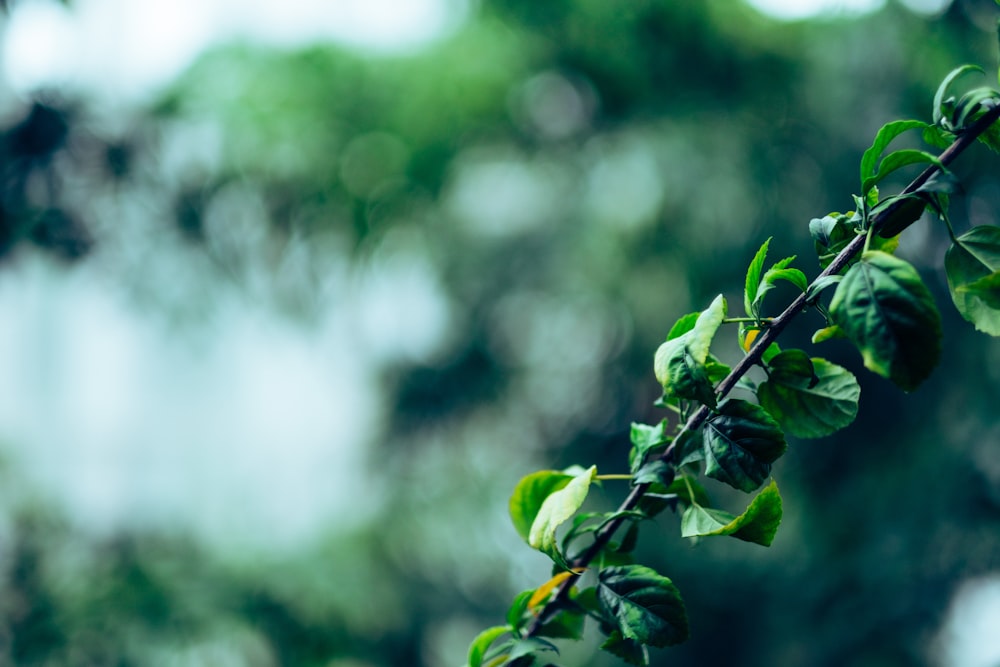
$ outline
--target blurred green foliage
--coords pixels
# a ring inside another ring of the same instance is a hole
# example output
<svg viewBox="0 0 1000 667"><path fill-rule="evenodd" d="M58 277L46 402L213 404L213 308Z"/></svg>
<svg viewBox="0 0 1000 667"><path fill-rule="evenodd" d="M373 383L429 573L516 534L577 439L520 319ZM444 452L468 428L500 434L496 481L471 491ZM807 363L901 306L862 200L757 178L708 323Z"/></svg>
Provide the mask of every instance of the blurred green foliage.
<svg viewBox="0 0 1000 667"><path fill-rule="evenodd" d="M104 124L85 101L40 96L3 129L0 183L0 246L5 262L34 246L66 261L102 261L141 304L195 324L223 293L249 294L285 316L317 321L366 275L426 275L448 304L445 333L427 346L387 354L380 363L388 416L370 451L374 521L350 533L331 535L314 550L271 560L208 553L184 536L130 534L103 539L82 533L38 502L9 501L0 532L0 665L322 665L340 667L458 664L473 634L500 618L512 592L543 582L546 560L524 549L503 511L514 482L530 470L592 461L605 471L626 470L630 422L654 420L652 355L671 322L721 291L736 296L753 249L769 235L776 253L810 256L807 220L850 207L860 157L878 126L894 118L929 118L933 88L943 74L964 61L996 66L994 2L957 0L939 17L923 17L894 2L867 16L779 24L736 2L490 0L477 6L465 26L420 54L379 58L322 46L291 53L238 44L207 54L150 108L127 123ZM832 438L796 443L776 470L785 497L785 523L771 551L711 542L692 550L667 516L661 539L641 543L647 562L664 562L690 607L692 641L654 656L654 664L729 664L738 645L741 665L923 665L951 594L962 578L996 570L1000 546L1000 473L997 468L1000 348L944 307L946 344L940 369L912 397L865 373L845 345L830 342L824 355L859 372L864 397L856 424ZM1000 204L996 157L980 149L955 167L967 194L955 202L954 219L995 224ZM920 267L938 266L948 235L930 224L904 241L902 252ZM565 661L577 665L614 664L583 642ZM949 303L943 274L928 277L939 303ZM811 322L787 333L791 344L808 340Z"/></svg>

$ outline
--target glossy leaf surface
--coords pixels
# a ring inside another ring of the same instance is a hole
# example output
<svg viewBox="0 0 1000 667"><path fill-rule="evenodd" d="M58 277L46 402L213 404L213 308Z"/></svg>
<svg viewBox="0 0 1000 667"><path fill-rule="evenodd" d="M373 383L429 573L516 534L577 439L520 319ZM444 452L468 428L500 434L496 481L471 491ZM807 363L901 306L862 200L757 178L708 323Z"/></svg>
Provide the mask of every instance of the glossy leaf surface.
<svg viewBox="0 0 1000 667"><path fill-rule="evenodd" d="M830 305L831 316L861 353L866 367L892 381L906 391L911 391L927 378L937 363L941 350L941 326L940 315L929 292L914 268L903 260L880 251L868 251L848 272L838 286Z"/></svg>

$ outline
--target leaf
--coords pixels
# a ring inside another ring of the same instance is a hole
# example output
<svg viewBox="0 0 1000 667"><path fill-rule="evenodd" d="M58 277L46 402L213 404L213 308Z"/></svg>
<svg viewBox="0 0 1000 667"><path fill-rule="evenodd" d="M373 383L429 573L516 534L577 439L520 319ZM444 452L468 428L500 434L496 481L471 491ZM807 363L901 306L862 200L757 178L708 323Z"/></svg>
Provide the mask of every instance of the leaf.
<svg viewBox="0 0 1000 667"><path fill-rule="evenodd" d="M880 238L887 239L895 237L920 218L923 214L928 203L922 198L915 196L906 196L908 197L897 198L891 206L887 207L881 215L876 216L873 224Z"/></svg>
<svg viewBox="0 0 1000 667"><path fill-rule="evenodd" d="M615 630L608 637L606 641L602 644L600 648L623 660L630 665L645 666L649 664L648 650L643 645L635 640L623 637L620 631Z"/></svg>
<svg viewBox="0 0 1000 667"><path fill-rule="evenodd" d="M935 95L933 103L933 123L940 124L946 114L944 108L944 102L948 89L955 80L966 73L974 71L984 73L982 68L974 65L966 64L954 69L945 76L938 88Z"/></svg>
<svg viewBox="0 0 1000 667"><path fill-rule="evenodd" d="M684 430L675 441L675 447L673 458L678 468L685 465L699 461L704 460L704 451L702 445L702 441L700 430Z"/></svg>
<svg viewBox="0 0 1000 667"><path fill-rule="evenodd" d="M861 353L867 368L891 380L905 391L911 391L927 378L937 363L941 350L941 324L940 315L929 292L914 268L903 260L880 251L868 251L862 255L861 261L852 267L838 286L830 305L830 315Z"/></svg>
<svg viewBox="0 0 1000 667"><path fill-rule="evenodd" d="M1000 270L988 275L960 288L960 291L969 293L981 299L989 307L995 310L1000 309Z"/></svg>
<svg viewBox="0 0 1000 667"><path fill-rule="evenodd" d="M468 667L481 667L484 658L489 648L497 638L511 631L511 626L496 626L486 629L479 633L470 645L467 659L468 663Z"/></svg>
<svg viewBox="0 0 1000 667"><path fill-rule="evenodd" d="M566 565L555 543L555 534L558 527L573 516L582 505L587 497L591 483L597 472L597 467L592 465L589 469L571 479L565 487L552 493L545 498L530 528L528 540L530 546L548 555L558 564L562 566Z"/></svg>
<svg viewBox="0 0 1000 667"><path fill-rule="evenodd" d="M838 283L843 279L843 275L826 275L818 278L807 288L806 293L807 301L811 302L816 300L821 292L829 287Z"/></svg>
<svg viewBox="0 0 1000 667"><path fill-rule="evenodd" d="M757 292L760 285L762 271L771 238L768 238L760 247L754 257L749 266L746 274L744 300L745 312L748 316L756 317L756 315L752 310L753 305L757 300Z"/></svg>
<svg viewBox="0 0 1000 667"><path fill-rule="evenodd" d="M945 264L949 289L954 304L964 318L975 325L976 329L994 336L1000 335L1000 311L992 303L989 289L968 288L1000 269L1000 227L981 225L958 237L946 253Z"/></svg>
<svg viewBox="0 0 1000 667"><path fill-rule="evenodd" d="M818 330L811 336L811 341L814 345L828 340L847 337L846 335L840 327L836 325L831 325Z"/></svg>
<svg viewBox="0 0 1000 667"><path fill-rule="evenodd" d="M946 169L944 164L934 155L925 151L913 149L903 149L891 153L882 160L876 174L864 180L861 191L866 192L886 177L901 168L912 164L929 163L934 165L943 171Z"/></svg>
<svg viewBox="0 0 1000 667"><path fill-rule="evenodd" d="M564 571L556 574L547 582L537 588L531 596L527 603L528 609L533 608L547 601L553 590L561 584L567 579L576 575L572 572L568 571Z"/></svg>
<svg viewBox="0 0 1000 667"><path fill-rule="evenodd" d="M662 460L657 459L645 464L634 473L632 483L635 485L649 483L665 483L664 480L671 480L666 482L667 484L671 483L674 473L674 467Z"/></svg>
<svg viewBox="0 0 1000 667"><path fill-rule="evenodd" d="M518 594L514 599L506 614L506 618L510 626L515 630L519 629L524 625L526 616L529 606L529 602L536 591L529 589Z"/></svg>
<svg viewBox="0 0 1000 667"><path fill-rule="evenodd" d="M797 355L785 356L795 352L804 357L806 353L796 350L788 350L771 360L769 379L760 385L757 395L760 403L788 433L803 438L815 438L827 436L852 423L857 414L860 388L856 379L850 371L820 358L811 358L808 369L803 367Z"/></svg>
<svg viewBox="0 0 1000 667"><path fill-rule="evenodd" d="M654 372L664 390L665 396L695 400L714 407L716 401L714 390L706 365L712 340L726 314L726 301L720 294L713 301L709 308L702 312L692 328L683 334L663 343L657 351L654 360Z"/></svg>
<svg viewBox="0 0 1000 667"><path fill-rule="evenodd" d="M776 533L782 517L782 501L776 484L773 480L752 501L746 510L738 517L723 511L692 505L683 513L681 524L681 532L683 537L726 535L765 546L770 546Z"/></svg>
<svg viewBox="0 0 1000 667"><path fill-rule="evenodd" d="M814 246L821 268L826 268L832 261L849 243L857 235L853 223L843 214L832 214L821 218L815 218L810 221L809 230L814 242Z"/></svg>
<svg viewBox="0 0 1000 667"><path fill-rule="evenodd" d="M704 427L704 444L706 460L705 474L745 492L753 491L760 486L770 473L771 464L784 453L787 447L782 431L772 417L761 407L740 399L729 399L720 406L719 413L710 418Z"/></svg>
<svg viewBox="0 0 1000 667"><path fill-rule="evenodd" d="M540 627L537 633L539 637L578 640L583 637L586 616L577 610L563 609L553 619Z"/></svg>
<svg viewBox="0 0 1000 667"><path fill-rule="evenodd" d="M549 495L563 488L573 479L573 475L557 471L547 470L533 473L526 476L519 481L509 501L509 512L515 528L520 536L527 542L532 525L543 503Z"/></svg>
<svg viewBox="0 0 1000 667"><path fill-rule="evenodd" d="M701 313L699 312L693 312L685 315L679 318L668 333L666 340L671 340L677 338L693 329Z"/></svg>
<svg viewBox="0 0 1000 667"><path fill-rule="evenodd" d="M876 174L880 156L892 141L901 134L912 129L923 129L929 126L925 122L914 120L900 120L891 122L885 125L878 131L871 147L866 150L862 157L860 165L860 181L864 184L868 179ZM862 187L862 195L868 194L870 187Z"/></svg>
<svg viewBox="0 0 1000 667"><path fill-rule="evenodd" d="M689 635L688 621L685 608L679 592L671 580L644 566L638 565L605 568L599 574L597 593L601 606L614 621L623 638L630 639L645 645L660 647L678 644L686 640Z"/></svg>
<svg viewBox="0 0 1000 667"><path fill-rule="evenodd" d="M629 453L630 467L633 474L641 467L650 451L666 445L671 440L664 432L666 422L664 420L655 426L637 423L632 423L630 433L630 439L633 446Z"/></svg>
<svg viewBox="0 0 1000 667"><path fill-rule="evenodd" d="M675 480L667 490L671 493L675 493L681 501L687 505L691 505L696 504L704 506L710 505L711 501L704 487L692 476L687 476L686 481L683 477Z"/></svg>

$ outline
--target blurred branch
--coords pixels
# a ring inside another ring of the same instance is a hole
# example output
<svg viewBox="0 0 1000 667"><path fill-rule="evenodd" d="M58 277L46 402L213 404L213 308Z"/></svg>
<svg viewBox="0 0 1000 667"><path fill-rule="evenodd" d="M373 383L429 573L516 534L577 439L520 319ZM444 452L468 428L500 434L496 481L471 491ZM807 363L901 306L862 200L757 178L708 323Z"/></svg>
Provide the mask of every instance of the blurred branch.
<svg viewBox="0 0 1000 667"><path fill-rule="evenodd" d="M717 386L716 392L719 399L725 397L754 365L759 363L764 352L794 318L805 310L808 290L796 298L781 314L770 321L747 354ZM594 541L588 549L570 563L574 572L583 572L608 544L614 534L626 519L627 513L635 509L650 487L650 483L636 484L617 510L618 517L595 532ZM947 166L955 159L995 122L1000 118L1000 106L990 109L972 125L958 136L952 144L939 155L940 165ZM526 637L532 637L557 614L580 574L573 574L560 584L553 596L527 629ZM813 282L842 271L864 246L868 234L860 234L849 243ZM705 423L711 414L710 408L703 405L688 420L674 439L675 443L681 440L686 433L695 431ZM901 195L913 194L941 169L935 165L926 169L901 191ZM877 215L870 223L871 229L877 229L908 201L901 198ZM675 453L673 444L659 458L668 463Z"/></svg>

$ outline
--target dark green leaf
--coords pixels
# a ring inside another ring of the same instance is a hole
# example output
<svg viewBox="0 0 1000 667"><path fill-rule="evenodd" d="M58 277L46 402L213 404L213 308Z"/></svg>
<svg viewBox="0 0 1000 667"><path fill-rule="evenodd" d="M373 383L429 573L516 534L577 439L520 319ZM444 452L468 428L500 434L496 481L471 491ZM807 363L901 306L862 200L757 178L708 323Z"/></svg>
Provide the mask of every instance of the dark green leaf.
<svg viewBox="0 0 1000 667"><path fill-rule="evenodd" d="M811 302L816 300L821 292L829 287L838 283L842 280L843 276L839 275L826 275L818 278L809 286L806 292L807 300Z"/></svg>
<svg viewBox="0 0 1000 667"><path fill-rule="evenodd" d="M624 638L619 630L615 630L608 637L606 641L602 644L600 648L623 660L628 664L633 665L644 666L649 664L648 653L646 648L636 640Z"/></svg>
<svg viewBox="0 0 1000 667"><path fill-rule="evenodd" d="M658 482L667 486L672 482L674 475L674 467L662 460L656 459L644 465L637 471L633 475L633 484L641 484Z"/></svg>
<svg viewBox="0 0 1000 667"><path fill-rule="evenodd" d="M964 129L969 121L978 117L983 110L983 103L990 100L996 100L997 92L989 88L981 87L965 93L956 105L955 113L954 126L958 129Z"/></svg>
<svg viewBox="0 0 1000 667"><path fill-rule="evenodd" d="M923 198L914 196L895 199L881 214L876 216L873 224L880 238L887 239L895 237L921 217L926 207L927 203Z"/></svg>
<svg viewBox="0 0 1000 667"><path fill-rule="evenodd" d="M842 367L818 358L810 359L808 367L804 366L801 358L806 354L800 351L789 350L771 361L769 379L759 386L758 396L760 403L783 428L794 436L805 438L817 438L831 434L853 422L857 413L860 388L854 375ZM793 357L786 357L787 352L799 352Z"/></svg>
<svg viewBox="0 0 1000 667"><path fill-rule="evenodd" d="M638 565L606 568L599 573L598 600L608 616L614 619L622 636L646 645L661 647L677 644L686 640L689 635L688 622L684 605L678 590L670 580L647 567Z"/></svg>
<svg viewBox="0 0 1000 667"><path fill-rule="evenodd" d="M473 640L470 646L468 654L468 667L481 667L484 658L489 648L497 638L512 631L509 626L496 626L484 630Z"/></svg>
<svg viewBox="0 0 1000 667"><path fill-rule="evenodd" d="M741 515L735 516L724 511L692 505L684 513L681 523L682 536L687 537L718 535L726 535L765 546L770 546L776 533L782 517L782 501L776 483L773 481L760 492Z"/></svg>
<svg viewBox="0 0 1000 667"><path fill-rule="evenodd" d="M654 369L656 377L664 389L665 396L694 400L711 406L715 406L714 388L706 368L711 342L725 316L726 304L724 299L720 294L712 303L709 308L700 314L693 328L685 333L662 344L656 353L654 360Z"/></svg>
<svg viewBox="0 0 1000 667"><path fill-rule="evenodd" d="M688 430L684 430L678 437L675 442L675 447L673 459L678 467L704 460L704 452L700 430L692 431Z"/></svg>
<svg viewBox="0 0 1000 667"><path fill-rule="evenodd" d="M548 555L559 565L565 567L565 560L559 552L555 540L555 534L558 527L571 518L583 504L588 494L590 486L597 472L596 465L574 477L562 488L548 495L542 504L531 526L528 539L529 545Z"/></svg>
<svg viewBox="0 0 1000 667"><path fill-rule="evenodd" d="M509 501L509 512L516 530L527 543L531 527L545 499L551 494L563 488L573 479L572 475L557 471L548 470L535 472L522 478L516 487Z"/></svg>
<svg viewBox="0 0 1000 667"><path fill-rule="evenodd" d="M937 363L941 349L941 325L940 316L931 296L915 269L903 260L879 251L868 251L848 272L836 291L830 306L831 316L861 353L867 368L891 380L905 391L911 391L927 378Z"/></svg>
<svg viewBox="0 0 1000 667"><path fill-rule="evenodd" d="M565 609L559 612L552 620L545 624L538 630L537 635L545 638L580 640L583 636L586 616L577 609Z"/></svg>
<svg viewBox="0 0 1000 667"><path fill-rule="evenodd" d="M720 406L719 413L710 418L704 428L704 442L706 461L705 475L748 493L759 487L770 473L771 464L785 452L787 446L781 429L771 416L760 406L738 399L729 399Z"/></svg>
<svg viewBox="0 0 1000 667"><path fill-rule="evenodd" d="M950 293L957 309L965 319L974 324L977 329L994 336L1000 335L1000 310L991 304L990 291L976 288L969 290L970 286L1000 270L1000 227L982 225L975 227L965 234L957 238L945 255L945 265Z"/></svg>
<svg viewBox="0 0 1000 667"><path fill-rule="evenodd" d="M745 311L748 316L756 316L752 309L754 304L757 300L757 292L760 284L763 267L771 238L768 238L760 247L755 255L748 268L745 281L744 301Z"/></svg>

